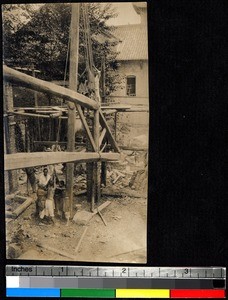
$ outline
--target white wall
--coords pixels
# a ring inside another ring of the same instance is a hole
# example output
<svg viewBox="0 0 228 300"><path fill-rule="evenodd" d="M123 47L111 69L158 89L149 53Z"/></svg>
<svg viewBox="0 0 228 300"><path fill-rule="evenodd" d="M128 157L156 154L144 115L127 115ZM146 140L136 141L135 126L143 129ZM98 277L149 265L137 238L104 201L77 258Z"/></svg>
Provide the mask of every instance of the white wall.
<svg viewBox="0 0 228 300"><path fill-rule="evenodd" d="M127 96L126 93L126 80L123 81L123 84L124 88L116 91L112 94L114 100L117 102L128 104L136 105L138 104L149 105L149 98L148 77L148 61L121 61L121 66L119 67L119 71L120 75L125 77L125 78L130 75L132 75L136 76L136 96Z"/></svg>

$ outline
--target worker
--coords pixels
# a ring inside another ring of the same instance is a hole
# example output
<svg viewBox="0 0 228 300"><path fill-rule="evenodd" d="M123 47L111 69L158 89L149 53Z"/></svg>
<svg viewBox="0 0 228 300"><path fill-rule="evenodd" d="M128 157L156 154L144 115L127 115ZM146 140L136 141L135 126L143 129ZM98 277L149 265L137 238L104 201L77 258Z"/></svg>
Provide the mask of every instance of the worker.
<svg viewBox="0 0 228 300"><path fill-rule="evenodd" d="M36 215L40 216L40 214L43 210L45 208L45 204L47 193L48 183L51 178L51 177L48 173L48 169L46 166L43 170L43 172L39 177L37 181L38 187L37 192L36 209Z"/></svg>
<svg viewBox="0 0 228 300"><path fill-rule="evenodd" d="M54 215L54 207L55 209L54 200L54 195L55 191L54 182L51 178L48 182L47 187L47 196L45 200L45 206L43 210L41 211L40 215L40 219L43 220L44 218L45 217L50 220L53 224L55 224Z"/></svg>
<svg viewBox="0 0 228 300"><path fill-rule="evenodd" d="M55 208L58 218L59 216L62 220L64 216L64 202L66 195L66 189L65 182L62 180L60 180L55 190L54 199L55 204Z"/></svg>

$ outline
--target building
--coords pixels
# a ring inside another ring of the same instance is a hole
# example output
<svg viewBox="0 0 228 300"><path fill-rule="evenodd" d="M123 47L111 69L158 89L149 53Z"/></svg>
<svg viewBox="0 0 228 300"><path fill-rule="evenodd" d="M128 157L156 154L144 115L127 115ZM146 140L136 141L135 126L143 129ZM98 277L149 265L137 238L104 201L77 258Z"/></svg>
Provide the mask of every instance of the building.
<svg viewBox="0 0 228 300"><path fill-rule="evenodd" d="M148 49L147 26L147 4L144 2L133 2L133 6L137 14L139 14L141 18L141 23L139 24L117 26L115 29L114 34L120 41L117 47L118 54L117 59L120 65L119 70L120 73L123 77L123 87L112 94L112 98L117 102L135 105L148 105L149 101L148 74Z"/></svg>

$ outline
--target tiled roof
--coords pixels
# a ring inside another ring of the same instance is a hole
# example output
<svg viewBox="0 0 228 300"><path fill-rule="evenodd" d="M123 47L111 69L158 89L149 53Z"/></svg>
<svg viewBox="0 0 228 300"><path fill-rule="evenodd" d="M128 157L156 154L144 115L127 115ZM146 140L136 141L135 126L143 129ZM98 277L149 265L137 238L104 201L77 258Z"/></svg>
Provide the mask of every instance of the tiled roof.
<svg viewBox="0 0 228 300"><path fill-rule="evenodd" d="M133 25L127 25L117 26L113 32L116 37L122 41L118 44L117 49L119 53L117 57L117 60L147 60L148 58L148 47L147 28L146 26L139 24L135 24Z"/></svg>

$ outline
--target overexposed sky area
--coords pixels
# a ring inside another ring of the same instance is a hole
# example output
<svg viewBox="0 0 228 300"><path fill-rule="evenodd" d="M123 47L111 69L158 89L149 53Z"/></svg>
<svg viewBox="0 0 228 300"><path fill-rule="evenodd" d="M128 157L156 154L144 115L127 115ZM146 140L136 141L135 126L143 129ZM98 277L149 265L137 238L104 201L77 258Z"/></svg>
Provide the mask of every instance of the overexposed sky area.
<svg viewBox="0 0 228 300"><path fill-rule="evenodd" d="M118 25L135 24L140 23L140 17L135 11L132 5L132 2L116 2L112 3L113 7L115 7L117 12L118 12L118 17L111 19L107 22L110 25Z"/></svg>

